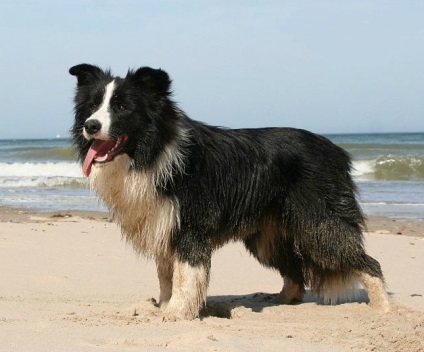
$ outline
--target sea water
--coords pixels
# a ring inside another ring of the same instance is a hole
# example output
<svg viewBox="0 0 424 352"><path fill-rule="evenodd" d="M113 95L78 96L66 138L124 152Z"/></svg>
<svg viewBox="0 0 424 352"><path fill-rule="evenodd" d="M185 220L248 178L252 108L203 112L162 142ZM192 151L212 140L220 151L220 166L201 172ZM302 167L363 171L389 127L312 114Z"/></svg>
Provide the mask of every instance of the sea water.
<svg viewBox="0 0 424 352"><path fill-rule="evenodd" d="M44 211L81 210L106 211L106 210L88 188L88 182L83 176L80 165L77 161L77 155L69 139L56 138L56 139L0 140L0 205Z"/></svg>
<svg viewBox="0 0 424 352"><path fill-rule="evenodd" d="M353 160L353 176L359 189L358 200L368 216L379 215L397 218L410 218L424 220L424 133L393 133L391 134L349 134L327 135L329 139L349 152ZM85 210L105 211L106 209L88 188L87 180L83 177L80 164L76 161L77 157L69 139L58 138L45 140L0 140L0 205L33 209L42 211Z"/></svg>
<svg viewBox="0 0 424 352"><path fill-rule="evenodd" d="M349 152L353 159L353 175L359 189L359 200L364 210L367 215L378 215L396 218L411 218L424 220L424 133L388 133L384 134L358 134L326 135L329 139Z"/></svg>

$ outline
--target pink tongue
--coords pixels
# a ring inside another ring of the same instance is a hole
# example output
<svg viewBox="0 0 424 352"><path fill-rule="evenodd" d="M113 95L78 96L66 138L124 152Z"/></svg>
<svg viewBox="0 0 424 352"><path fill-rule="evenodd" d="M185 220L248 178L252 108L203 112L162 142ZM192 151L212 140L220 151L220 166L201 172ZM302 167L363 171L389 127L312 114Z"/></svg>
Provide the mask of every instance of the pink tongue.
<svg viewBox="0 0 424 352"><path fill-rule="evenodd" d="M116 142L116 140L110 140L106 141L102 140L95 140L88 151L83 164L83 173L87 178L90 174L92 165L95 159L108 153L114 146Z"/></svg>

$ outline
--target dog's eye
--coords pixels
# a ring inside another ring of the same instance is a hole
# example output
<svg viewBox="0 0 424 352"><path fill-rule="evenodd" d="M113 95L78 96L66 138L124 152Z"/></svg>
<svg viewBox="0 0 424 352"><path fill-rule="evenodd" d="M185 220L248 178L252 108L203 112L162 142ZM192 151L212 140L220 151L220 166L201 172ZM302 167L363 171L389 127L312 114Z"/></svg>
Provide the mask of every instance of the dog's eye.
<svg viewBox="0 0 424 352"><path fill-rule="evenodd" d="M125 105L121 104L118 106L118 108L120 111L124 111L128 109L127 108Z"/></svg>

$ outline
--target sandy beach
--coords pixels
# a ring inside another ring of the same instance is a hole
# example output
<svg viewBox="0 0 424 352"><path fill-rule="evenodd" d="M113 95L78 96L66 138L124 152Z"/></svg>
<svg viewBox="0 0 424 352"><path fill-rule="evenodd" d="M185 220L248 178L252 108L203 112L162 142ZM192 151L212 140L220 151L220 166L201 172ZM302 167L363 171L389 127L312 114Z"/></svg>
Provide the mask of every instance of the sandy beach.
<svg viewBox="0 0 424 352"><path fill-rule="evenodd" d="M122 239L118 227L109 221L108 214L98 213L41 213L0 207L0 351L273 351L424 351L424 222L397 220L386 218L370 218L365 236L367 251L382 263L393 308L389 313L381 313L366 306L366 295L358 302L329 306L319 305L312 294L308 292L305 303L293 306L274 305L271 299L281 290L282 282L277 273L261 267L240 244L229 244L214 255L208 298L207 311L202 319L165 324L153 302L159 292L155 263L138 257Z"/></svg>

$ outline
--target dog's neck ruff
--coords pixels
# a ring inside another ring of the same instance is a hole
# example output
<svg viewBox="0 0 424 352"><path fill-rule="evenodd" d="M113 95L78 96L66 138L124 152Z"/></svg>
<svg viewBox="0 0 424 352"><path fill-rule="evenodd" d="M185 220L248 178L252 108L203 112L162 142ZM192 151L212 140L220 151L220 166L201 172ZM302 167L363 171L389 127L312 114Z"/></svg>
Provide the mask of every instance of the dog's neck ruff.
<svg viewBox="0 0 424 352"><path fill-rule="evenodd" d="M114 161L104 164L95 164L89 178L91 188L97 193L113 214L113 219L120 225L123 235L134 247L140 253L155 257L161 253L168 253L170 248L169 243L173 230L179 226L179 213L178 204L166 197L159 195L156 189L155 176L150 171L136 171L132 169L130 159L125 153L116 157Z"/></svg>
<svg viewBox="0 0 424 352"><path fill-rule="evenodd" d="M136 250L151 257L156 257L170 252L170 241L173 231L179 227L180 221L179 206L177 201L158 193L157 188L171 181L175 174L183 172L184 158L183 144L187 141L188 134L181 132L178 139L166 146L153 167L148 169L136 170L132 168L131 159L127 154L117 155L113 161L103 164L94 164L89 178L90 188L94 190L112 212L115 220L121 227L123 235L127 240L131 242Z"/></svg>

